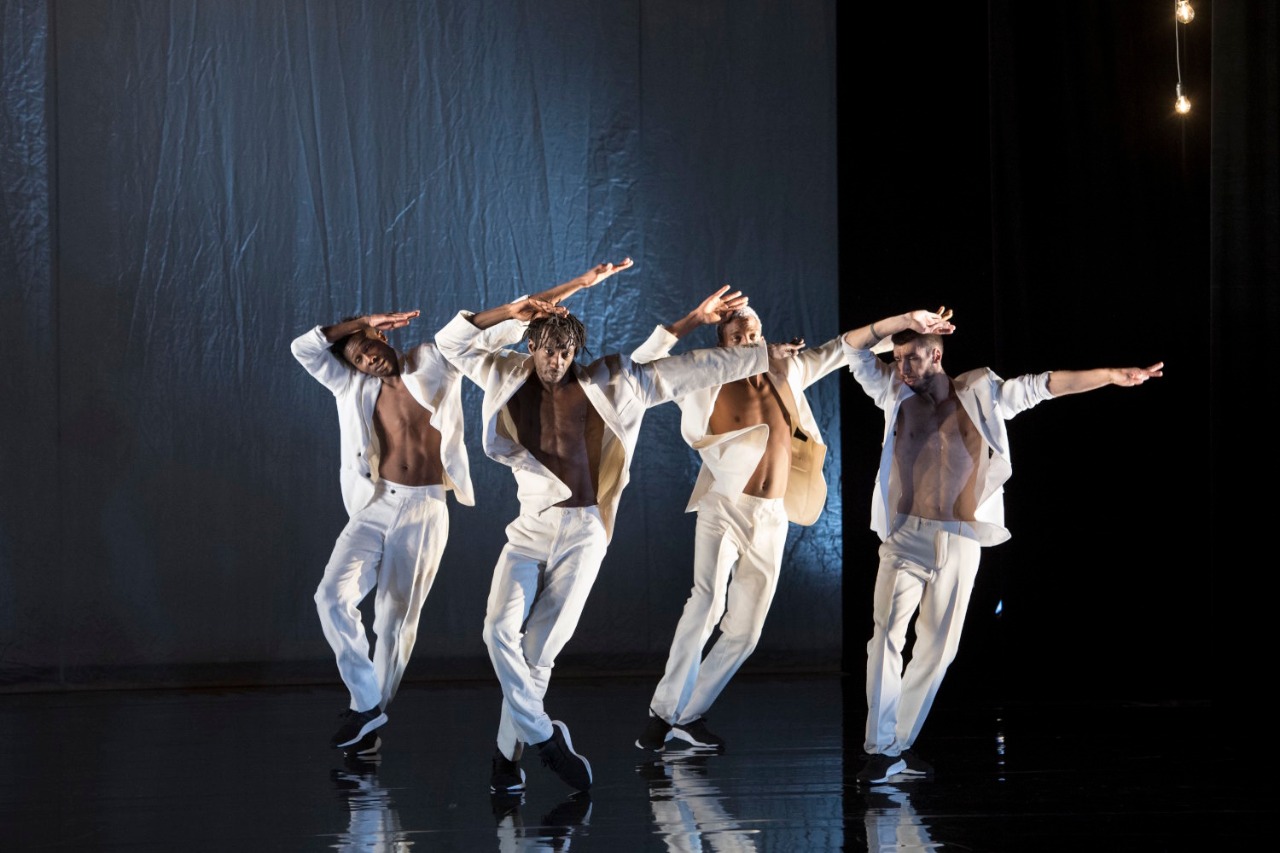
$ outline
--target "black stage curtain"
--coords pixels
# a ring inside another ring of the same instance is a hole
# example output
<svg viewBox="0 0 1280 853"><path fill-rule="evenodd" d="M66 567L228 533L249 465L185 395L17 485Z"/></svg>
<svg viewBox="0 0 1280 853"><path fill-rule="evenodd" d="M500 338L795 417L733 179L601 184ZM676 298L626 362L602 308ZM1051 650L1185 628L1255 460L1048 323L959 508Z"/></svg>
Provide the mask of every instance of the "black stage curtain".
<svg viewBox="0 0 1280 853"><path fill-rule="evenodd" d="M1227 431L1224 406L1270 365L1258 342L1274 340L1280 204L1278 198L1277 11L1273 4L1195 2L1196 20L1175 32L1172 3L1031 4L994 0L982 11L932 20L904 10L865 11L841 28L894 33L901 61L841 52L840 111L876 114L877 131L841 135L842 326L859 325L886 314L945 303L955 309L958 332L946 345L949 372L987 365L1003 376L1046 370L1167 362L1167 375L1139 389L1108 388L1043 404L1009 423L1015 470L1005 495L1011 541L985 551L964 640L943 695L1057 697L1212 698L1225 660L1239 655L1251 616L1226 611L1236 585L1226 506L1248 501L1234 485L1247 467L1229 461L1244 439ZM870 629L869 605L877 542L865 525L882 419L851 381L845 388L846 670L856 673ZM1178 73L1193 110L1182 116L1173 110Z"/></svg>

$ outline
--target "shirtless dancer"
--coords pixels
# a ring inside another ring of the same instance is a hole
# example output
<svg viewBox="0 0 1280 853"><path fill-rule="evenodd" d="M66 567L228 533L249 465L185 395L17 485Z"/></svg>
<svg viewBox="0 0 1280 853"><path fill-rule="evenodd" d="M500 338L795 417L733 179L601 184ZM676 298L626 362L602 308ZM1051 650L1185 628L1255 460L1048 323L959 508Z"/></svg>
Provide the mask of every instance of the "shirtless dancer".
<svg viewBox="0 0 1280 853"><path fill-rule="evenodd" d="M608 355L583 366L574 361L585 342L585 328L558 302L633 265L629 258L618 264L602 264L542 294L477 313L461 312L435 337L442 352L483 389L484 449L490 457L513 468L521 513L507 528L507 542L495 567L482 633L504 696L490 776L490 793L502 796L524 791L526 773L518 766L525 744L534 745L542 762L575 791L586 791L593 784L590 763L575 750L566 725L548 715L543 705L556 657L572 636L608 547L645 411L669 399L764 371L769 358L765 346L702 349L641 365L622 355ZM482 330L512 325L527 333L528 353L490 348L481 337ZM686 319L689 323L703 323L714 311Z"/></svg>
<svg viewBox="0 0 1280 853"><path fill-rule="evenodd" d="M402 354L388 344L386 332L409 325L419 310L352 317L331 325L317 326L295 339L290 347L297 360L334 395L339 418L341 455L340 484L349 519L338 539L314 596L322 629L335 654L340 675L351 696L331 745L357 757L377 754L382 742L376 730L387 722L386 708L396 692L415 644L419 614L437 572L449 529L444 493L451 489L462 505L475 505L463 435L460 373L431 344L423 343ZM372 659L358 604L375 588L373 630L377 639ZM491 345L515 342L494 336Z"/></svg>
<svg viewBox="0 0 1280 853"><path fill-rule="evenodd" d="M863 784L881 783L896 773L928 773L928 766L910 753L958 646L982 547L999 544L1011 536L1004 527L1003 484L1011 475L1005 420L1048 399L1114 385L1130 388L1162 375L1163 361L1146 368L1102 368L1080 371L1059 370L1004 379L984 367L950 378L942 367L943 335L952 333L951 313L940 307L939 312L915 311L882 319L846 334L845 342L856 351L852 372L864 390L886 414L883 448L873 495L871 525L882 541L873 601L874 630L868 645L867 688L868 713L864 747L869 757L856 777ZM917 610L916 637L905 672L901 663L908 624ZM891 337L894 365L885 364L872 350L886 337Z"/></svg>
<svg viewBox="0 0 1280 853"><path fill-rule="evenodd" d="M826 485L821 471L827 450L803 389L850 361L852 350L838 337L815 349L805 351L801 338L785 344L784 360L771 360L768 371L690 394L675 401L682 410L681 432L687 443L700 452L702 466L686 511L697 512L692 588L676 628L663 675L650 701L648 722L635 742L639 749L658 751L672 738L697 748L724 749L725 739L708 729L706 713L756 646L778 584L790 521L805 526L815 523L825 505ZM745 304L717 325L718 345L731 348L756 343L762 336L760 317ZM688 330L675 325L658 328L632 357L641 363L666 354ZM718 624L721 634L703 657L703 648Z"/></svg>

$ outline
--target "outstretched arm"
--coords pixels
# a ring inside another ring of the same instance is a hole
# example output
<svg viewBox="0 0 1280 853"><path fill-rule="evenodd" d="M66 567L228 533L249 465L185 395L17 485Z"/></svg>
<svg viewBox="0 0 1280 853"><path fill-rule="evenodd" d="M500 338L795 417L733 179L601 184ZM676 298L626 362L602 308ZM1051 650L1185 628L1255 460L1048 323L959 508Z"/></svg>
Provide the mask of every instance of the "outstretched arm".
<svg viewBox="0 0 1280 853"><path fill-rule="evenodd" d="M370 328L385 332L406 326L421 313L418 309L413 311L384 313L367 315L321 327L321 332L331 344L363 329Z"/></svg>
<svg viewBox="0 0 1280 853"><path fill-rule="evenodd" d="M579 291L596 285L617 273L632 267L635 262L628 256L619 263L601 263L569 281L562 283L533 296L533 299L541 300L556 306L565 299Z"/></svg>
<svg viewBox="0 0 1280 853"><path fill-rule="evenodd" d="M912 329L922 334L951 334L955 328L949 321L953 312L943 306L936 311L917 310L884 318L846 333L843 338L849 346L856 349L872 349L883 340L901 331Z"/></svg>
<svg viewBox="0 0 1280 853"><path fill-rule="evenodd" d="M558 303L582 289L596 285L616 273L634 266L634 261L628 257L620 263L602 263L568 281L526 298L485 310L471 316L470 321L479 328L485 329L504 321L514 319L527 322L554 314L564 315L568 311Z"/></svg>
<svg viewBox="0 0 1280 853"><path fill-rule="evenodd" d="M1164 362L1158 362L1146 368L1129 367L1125 368L1100 368L1080 371L1056 370L1050 373L1048 387L1053 397L1090 391L1108 385L1116 385L1124 387L1138 386L1144 384L1148 379L1162 377Z"/></svg>

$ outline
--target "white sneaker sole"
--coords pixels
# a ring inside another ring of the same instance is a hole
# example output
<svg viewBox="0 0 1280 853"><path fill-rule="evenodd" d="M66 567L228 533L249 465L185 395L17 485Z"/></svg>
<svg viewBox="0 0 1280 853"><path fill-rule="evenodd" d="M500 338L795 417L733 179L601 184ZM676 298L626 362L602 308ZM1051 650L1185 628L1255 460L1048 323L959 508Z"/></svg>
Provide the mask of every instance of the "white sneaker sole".
<svg viewBox="0 0 1280 853"><path fill-rule="evenodd" d="M520 771L520 782L516 785L503 788L496 787L491 784L489 790L491 794L514 794L526 791L526 776L525 772L522 768Z"/></svg>
<svg viewBox="0 0 1280 853"><path fill-rule="evenodd" d="M570 754L581 760L586 769L588 782L589 785L593 783L593 775L590 763L585 757L579 754L574 750L570 734L567 725L561 721L553 720L552 725L559 728L563 736L564 743Z"/></svg>
<svg viewBox="0 0 1280 853"><path fill-rule="evenodd" d="M673 734L669 729L664 736L662 744L656 747L648 747L641 743L640 739L635 740L635 746L640 749L649 752L661 752L669 741L673 739Z"/></svg>
<svg viewBox="0 0 1280 853"><path fill-rule="evenodd" d="M346 754L352 757L361 758L371 758L375 757L379 754L382 743L380 737L375 735L374 742L371 747L360 749L349 748L345 750Z"/></svg>
<svg viewBox="0 0 1280 853"><path fill-rule="evenodd" d="M720 744L716 744L704 742L696 738L687 731L681 728L678 725L673 727L666 740L678 739L694 747L704 749L713 749L717 750L724 747Z"/></svg>
<svg viewBox="0 0 1280 853"><path fill-rule="evenodd" d="M877 784L886 782L891 777L902 772L906 767L906 761L902 759L898 759L886 769L884 773L875 778L864 780L866 782L872 784Z"/></svg>
<svg viewBox="0 0 1280 853"><path fill-rule="evenodd" d="M336 748L345 748L355 744L368 733L388 722L388 718L385 712L369 721L362 727L357 735L350 739L341 743L335 744Z"/></svg>

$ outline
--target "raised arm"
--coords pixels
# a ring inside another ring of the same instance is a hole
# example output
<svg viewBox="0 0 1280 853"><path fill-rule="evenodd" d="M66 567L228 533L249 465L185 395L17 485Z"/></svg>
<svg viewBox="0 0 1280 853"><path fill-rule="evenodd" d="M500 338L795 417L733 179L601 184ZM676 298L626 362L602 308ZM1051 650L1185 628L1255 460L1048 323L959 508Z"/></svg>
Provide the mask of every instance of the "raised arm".
<svg viewBox="0 0 1280 853"><path fill-rule="evenodd" d="M357 332L367 329L373 329L383 332L406 326L421 314L419 310L374 314L342 321L328 326L322 326L320 330L328 342L333 343Z"/></svg>
<svg viewBox="0 0 1280 853"><path fill-rule="evenodd" d="M705 299L686 316L664 328L676 338L682 338L698 326L719 323L728 317L735 311L747 306L750 299L737 290L729 294L729 285L725 285ZM767 344L768 357L772 360L785 359L804 349L805 344L803 338L795 338L787 342Z"/></svg>
<svg viewBox="0 0 1280 853"><path fill-rule="evenodd" d="M355 368L343 357L336 355L331 349L335 343L351 335L373 330L381 333L408 325L421 312L415 311L368 315L344 320L325 326L314 326L292 341L291 350L297 361L315 378L336 394L342 393L349 388L357 372Z"/></svg>
<svg viewBox="0 0 1280 853"><path fill-rule="evenodd" d="M1146 368L1129 367L1125 368L1100 368L1080 371L1064 370L1054 370L1049 377L1048 389L1054 397L1086 392L1109 385L1117 385L1123 387L1132 387L1144 384L1148 379L1162 377L1164 362L1158 362Z"/></svg>
<svg viewBox="0 0 1280 853"><path fill-rule="evenodd" d="M676 338L682 338L700 326L718 323L733 312L747 306L749 299L739 291L729 292L730 286L724 285L706 298L697 306L682 318L663 327Z"/></svg>
<svg viewBox="0 0 1280 853"><path fill-rule="evenodd" d="M601 263L572 279L533 296L532 298L556 305L580 290L588 288L600 283L617 273L633 267L634 261L628 256L619 263Z"/></svg>
<svg viewBox="0 0 1280 853"><path fill-rule="evenodd" d="M901 331L912 329L922 334L951 334L955 328L949 321L953 312L943 306L936 311L918 310L883 318L867 325L845 333L844 340L851 348L864 350L873 349L882 341Z"/></svg>
<svg viewBox="0 0 1280 853"><path fill-rule="evenodd" d="M646 363L668 355L678 339L684 337L700 326L720 323L734 312L747 306L750 299L739 291L729 292L730 285L725 285L707 297L685 316L672 323L657 327L647 340L630 355L635 363ZM805 344L802 338L796 338L786 343L767 343L767 355L772 360L788 358L803 349Z"/></svg>
<svg viewBox="0 0 1280 853"><path fill-rule="evenodd" d="M479 328L484 329L504 321L513 319L527 322L554 314L565 314L568 310L557 304L582 289L592 287L617 273L634 265L634 261L628 257L620 263L602 263L568 281L531 296L485 310L470 316L471 322Z"/></svg>

